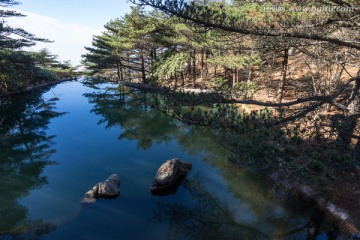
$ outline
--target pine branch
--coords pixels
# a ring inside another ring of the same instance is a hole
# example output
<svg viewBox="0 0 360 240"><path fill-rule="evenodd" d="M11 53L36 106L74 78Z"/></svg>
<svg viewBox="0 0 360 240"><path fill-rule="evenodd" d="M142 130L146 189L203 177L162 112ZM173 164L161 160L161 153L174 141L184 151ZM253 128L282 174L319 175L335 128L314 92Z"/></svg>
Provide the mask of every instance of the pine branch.
<svg viewBox="0 0 360 240"><path fill-rule="evenodd" d="M129 0L133 3L136 4L140 3L160 10L170 15L173 15L188 21L208 27L221 30L248 35L257 36L289 38L312 40L326 42L341 46L348 47L360 50L360 42L354 41L347 41L336 38L330 37L329 36L303 32L298 32L294 31L290 32L270 31L271 30L252 29L248 27L238 27L234 24L227 24L225 20L226 16L225 12L220 13L220 11L212 10L208 17L200 16L196 13L208 9L199 5L196 5L193 1L191 4L183 0L174 2L167 0L164 1L160 0ZM235 19L231 19L233 23L235 23Z"/></svg>

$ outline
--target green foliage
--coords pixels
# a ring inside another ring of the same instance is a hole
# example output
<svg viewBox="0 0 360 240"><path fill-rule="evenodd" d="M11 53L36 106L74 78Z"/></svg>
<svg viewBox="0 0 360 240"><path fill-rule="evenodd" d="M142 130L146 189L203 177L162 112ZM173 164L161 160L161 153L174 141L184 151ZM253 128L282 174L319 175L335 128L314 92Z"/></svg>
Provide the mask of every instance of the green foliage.
<svg viewBox="0 0 360 240"><path fill-rule="evenodd" d="M38 82L49 81L57 79L64 76L55 71L58 67L63 73L67 68L71 73L72 68L59 63L56 55L51 54L47 49L43 49L37 52L31 52L21 51L22 48L35 45L36 42L51 42L46 39L38 38L31 34L20 28L13 28L7 25L5 18L12 17L24 17L24 15L12 10L0 10L0 90L5 91L14 91L25 88L30 85L38 84ZM0 0L0 6L6 8L20 3L19 2L10 0ZM17 37L12 36L17 35Z"/></svg>
<svg viewBox="0 0 360 240"><path fill-rule="evenodd" d="M38 82L41 82L54 81L59 79L59 77L56 73L56 72L50 69L46 69L37 67L35 69L35 74L34 76Z"/></svg>
<svg viewBox="0 0 360 240"><path fill-rule="evenodd" d="M163 16L156 12L146 13L142 7L133 7L131 13L127 14L122 18L113 20L105 25L105 31L101 35L93 37L92 47L86 47L88 53L83 56L83 62L86 66L93 74L104 75L111 75L115 72L118 79L125 79L130 80L134 78L141 78L143 82L147 82L147 78L150 76L150 72L157 59L157 52L159 47L166 44L165 38L169 36L167 32L167 25L163 24Z"/></svg>
<svg viewBox="0 0 360 240"><path fill-rule="evenodd" d="M34 82L34 78L33 77L35 65L33 59L23 52L7 50L0 50L0 88L12 91L30 84Z"/></svg>
<svg viewBox="0 0 360 240"><path fill-rule="evenodd" d="M46 50L42 50L39 52L30 52L11 50L0 50L0 89L7 91L13 91L20 90L29 86L30 85L35 85L40 82L47 82L57 80L60 78L68 78L73 76L74 68L68 63L61 63L57 61L55 57ZM44 52L51 57L47 58L46 56L42 58Z"/></svg>
<svg viewBox="0 0 360 240"><path fill-rule="evenodd" d="M36 52L31 52L30 55L34 60L37 66L45 68L55 67L58 66L59 63L57 59L57 56L50 53L48 49L44 48Z"/></svg>
<svg viewBox="0 0 360 240"><path fill-rule="evenodd" d="M210 59L208 61L213 64L230 68L245 68L251 66L255 66L261 64L261 60L259 55L258 54L248 55L232 54L228 52L224 52L220 55L215 55Z"/></svg>
<svg viewBox="0 0 360 240"><path fill-rule="evenodd" d="M163 78L166 75L173 75L177 72L178 72L182 71L185 67L186 62L189 57L189 53L187 52L180 52L176 53L170 52L165 52L165 53L161 55L160 59L156 64L153 71L154 75L159 78Z"/></svg>
<svg viewBox="0 0 360 240"><path fill-rule="evenodd" d="M229 90L228 80L221 77L217 77L209 80L206 84L207 88L208 88L215 91L229 91L230 89Z"/></svg>
<svg viewBox="0 0 360 240"><path fill-rule="evenodd" d="M246 81L242 81L244 82L237 83L234 87L235 95L237 98L244 99L251 99L257 91L257 84L254 82Z"/></svg>

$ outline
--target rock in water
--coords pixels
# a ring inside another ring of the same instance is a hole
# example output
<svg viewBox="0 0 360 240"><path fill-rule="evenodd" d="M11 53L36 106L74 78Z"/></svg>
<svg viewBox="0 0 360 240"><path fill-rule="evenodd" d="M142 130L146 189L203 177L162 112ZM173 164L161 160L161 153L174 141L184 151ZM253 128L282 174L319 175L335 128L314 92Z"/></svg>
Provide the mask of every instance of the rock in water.
<svg viewBox="0 0 360 240"><path fill-rule="evenodd" d="M120 187L120 179L118 175L117 174L113 174L104 182L97 183L95 186L86 193L84 198L82 199L82 203L95 203L97 198L114 198L118 196L120 192L119 185Z"/></svg>
<svg viewBox="0 0 360 240"><path fill-rule="evenodd" d="M177 157L173 159L169 160L162 164L158 170L151 186L151 191L154 192L165 189L170 187L183 177L185 177L192 167L192 163L180 161Z"/></svg>

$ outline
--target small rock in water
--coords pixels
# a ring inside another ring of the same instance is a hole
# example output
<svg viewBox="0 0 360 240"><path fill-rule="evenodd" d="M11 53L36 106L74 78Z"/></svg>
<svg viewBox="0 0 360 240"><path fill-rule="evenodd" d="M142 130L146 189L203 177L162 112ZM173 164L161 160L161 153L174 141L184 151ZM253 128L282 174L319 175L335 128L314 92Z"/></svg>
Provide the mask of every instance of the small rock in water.
<svg viewBox="0 0 360 240"><path fill-rule="evenodd" d="M154 192L168 188L174 185L177 181L183 177L185 177L192 167L192 163L180 161L178 158L173 158L175 159L168 160L163 164L162 164L158 170L151 186L151 191Z"/></svg>
<svg viewBox="0 0 360 240"><path fill-rule="evenodd" d="M95 203L97 198L114 198L118 196L120 192L119 185L120 187L120 179L118 175L117 174L113 174L104 182L97 183L95 186L86 193L84 198L82 199L82 203Z"/></svg>

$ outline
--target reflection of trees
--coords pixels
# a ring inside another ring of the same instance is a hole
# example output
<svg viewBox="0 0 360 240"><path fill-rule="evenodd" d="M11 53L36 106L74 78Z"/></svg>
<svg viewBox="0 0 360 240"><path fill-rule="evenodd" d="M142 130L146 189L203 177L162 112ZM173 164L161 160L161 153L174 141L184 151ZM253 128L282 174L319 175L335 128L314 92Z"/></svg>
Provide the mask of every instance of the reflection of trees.
<svg viewBox="0 0 360 240"><path fill-rule="evenodd" d="M275 194L272 190L270 183L265 183L256 176L249 174L234 166L234 163L226 160L239 157L224 147L233 143L240 155L248 161L252 157L261 162L266 163L266 161L261 161L262 156L276 149L276 144L267 146L270 137L266 135L267 131L254 131L254 126L248 129L242 125L244 134L240 135L228 128L217 128L201 127L194 125L179 124L161 112L162 111L171 116L181 113L182 105L161 95L136 92L123 93L123 89L107 87L105 91L100 88L96 87L100 91L86 95L94 105L93 112L102 117L100 123L106 123L107 128L115 126L122 128L123 132L119 137L138 141L138 146L145 149L155 145L175 139L182 150L193 156L200 156L207 162L219 170L233 196L246 204L249 210L258 220L257 225L269 229L269 235L274 228L279 231L275 237L283 238L301 236L294 239L301 239L307 237L307 225L299 223L299 215L303 215L304 209L298 209L297 202L289 204L288 209L277 214L273 208L281 205L276 199ZM239 239L233 233L241 233L244 239L257 239L268 238L263 234L249 225L240 224L235 221L227 208L221 204L219 200L209 194L202 184L192 180L185 185L198 204L197 208L189 208L185 206L160 204L157 216L158 221L165 221L165 215L171 223L169 234L174 238L183 237L190 232L189 238L207 238L211 235L220 239L232 238ZM250 117L244 124L253 124ZM221 122L220 116L213 124ZM167 105L158 111L159 105ZM288 226L298 226L291 230ZM195 107L193 112L198 112ZM271 159L273 154L268 154Z"/></svg>
<svg viewBox="0 0 360 240"><path fill-rule="evenodd" d="M246 201L251 201L254 205L258 206L265 205L266 198L263 196L267 194L259 192L265 189L255 185L259 181L250 182L249 177L244 174L244 172L235 167L233 163L227 160L233 155L219 143L229 136L209 128L192 125L178 124L175 121L159 111L150 107L165 100L159 95L144 94L140 92L133 92L123 95L121 88L112 88L108 87L95 93L86 94L91 103L95 104L92 111L102 117L100 123L106 123L108 127L117 126L122 128L123 132L119 137L138 141L138 145L143 148L149 147L153 144L159 144L162 142L167 142L174 138L185 153L195 156L199 154L206 160L222 172L222 174L229 184L236 197ZM249 190L236 192L240 189L242 190L247 189ZM258 191L253 191L249 189L255 189ZM241 188L235 186L242 186Z"/></svg>
<svg viewBox="0 0 360 240"><path fill-rule="evenodd" d="M230 210L220 202L217 198L213 196L197 178L194 178L185 182L184 186L195 202L195 206L189 207L177 204L172 204L158 203L158 208L155 213L154 220L160 222L168 222L169 224L168 235L169 239L268 239L269 237L262 233L251 224L243 224L236 222Z"/></svg>
<svg viewBox="0 0 360 240"><path fill-rule="evenodd" d="M317 239L320 235L324 221L324 214L319 211L315 211L308 222L301 221L297 221L291 224L291 220L296 216L283 216L282 221L288 221L280 231L279 226L275 227L270 225L279 225L277 217L270 214L269 215L257 216L256 220L246 221L236 221L233 212L214 195L209 192L197 176L189 180L186 180L182 186L188 191L194 203L189 206L183 205L177 203L173 204L158 202L158 207L155 212L152 220L159 223L168 223L168 238L173 239L267 239ZM336 239L338 233L336 230L326 233L327 239Z"/></svg>
<svg viewBox="0 0 360 240"><path fill-rule="evenodd" d="M130 92L124 95L121 88L112 88L108 87L105 91L102 90L98 92L90 93L85 95L91 103L95 104L92 112L102 117L99 123L106 123L107 128L116 126L121 127L123 131L119 138L120 139L138 140L138 146L142 149L148 149L154 144L159 144L162 142L169 142L176 129L176 123L162 113L151 108L153 99L150 94L144 94L137 92Z"/></svg>
<svg viewBox="0 0 360 240"><path fill-rule="evenodd" d="M35 238L50 231L54 230L55 226L49 223L45 223L41 220L35 221L28 218L26 207L22 206L18 203L19 199L26 196L33 189L38 188L47 183L46 177L41 176L43 168L53 162L49 161L49 157L55 152L51 149L52 139L56 136L47 136L46 132L47 126L52 118L62 115L54 110L56 98L46 101L41 97L42 93L39 91L21 96L17 96L7 99L0 104L0 116L2 116L2 121L0 121L0 190L1 194L0 199L0 238L10 239L14 238L21 239Z"/></svg>

